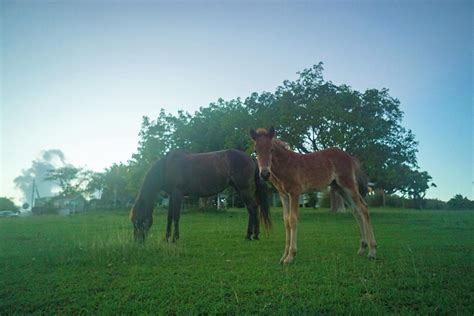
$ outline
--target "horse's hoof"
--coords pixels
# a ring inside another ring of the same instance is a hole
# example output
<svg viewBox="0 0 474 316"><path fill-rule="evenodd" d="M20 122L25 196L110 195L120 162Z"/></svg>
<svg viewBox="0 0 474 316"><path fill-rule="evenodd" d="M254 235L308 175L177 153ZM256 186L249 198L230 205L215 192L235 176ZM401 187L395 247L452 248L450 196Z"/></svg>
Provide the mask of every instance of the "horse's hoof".
<svg viewBox="0 0 474 316"><path fill-rule="evenodd" d="M254 240L258 240L256 241L260 240L258 236L254 236L253 239Z"/></svg>
<svg viewBox="0 0 474 316"><path fill-rule="evenodd" d="M361 248L359 249L357 254L360 256L364 256L365 252L365 248Z"/></svg>
<svg viewBox="0 0 474 316"><path fill-rule="evenodd" d="M375 252L370 252L369 250L369 253L367 257L368 257L368 259L372 260L376 260L376 256Z"/></svg>
<svg viewBox="0 0 474 316"><path fill-rule="evenodd" d="M248 241L252 241L251 237L248 236L244 238L246 239L244 240Z"/></svg>

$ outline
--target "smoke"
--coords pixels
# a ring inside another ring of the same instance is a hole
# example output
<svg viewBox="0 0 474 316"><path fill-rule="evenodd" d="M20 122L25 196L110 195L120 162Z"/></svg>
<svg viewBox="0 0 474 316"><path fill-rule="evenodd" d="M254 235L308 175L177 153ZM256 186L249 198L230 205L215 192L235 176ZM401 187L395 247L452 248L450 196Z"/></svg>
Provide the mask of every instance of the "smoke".
<svg viewBox="0 0 474 316"><path fill-rule="evenodd" d="M42 151L39 158L33 160L30 168L22 170L21 175L14 179L15 186L23 193L23 200L30 202L33 188L33 181L34 179L40 197L53 196L58 190L58 186L52 182L46 181L44 180L49 170L67 166L72 166L66 162L65 157L62 151L58 149L49 149L51 150ZM36 198L36 191L35 196Z"/></svg>

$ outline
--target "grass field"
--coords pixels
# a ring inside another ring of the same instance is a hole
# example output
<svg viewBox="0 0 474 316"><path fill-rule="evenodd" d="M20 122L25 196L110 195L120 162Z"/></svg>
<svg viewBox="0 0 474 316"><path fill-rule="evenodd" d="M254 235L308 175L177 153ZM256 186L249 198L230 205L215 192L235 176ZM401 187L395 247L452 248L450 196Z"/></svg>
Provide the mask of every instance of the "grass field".
<svg viewBox="0 0 474 316"><path fill-rule="evenodd" d="M0 219L0 314L50 313L59 314L114 314L118 313L185 314L219 313L232 314L432 314L474 314L474 211L428 211L372 209L372 219L378 246L378 259L373 261L357 256L358 234L355 221L350 214L332 214L325 210L302 209L300 218L298 252L294 265L284 267L278 263L284 248L284 232L280 209L273 209L274 228L269 236L262 235L260 241L244 241L247 217L243 210L229 210L225 212L185 212L181 218L181 238L176 245L163 242L165 223L164 211L157 211L151 234L144 246L131 242L132 231L127 212L96 211L68 217L46 216Z"/></svg>

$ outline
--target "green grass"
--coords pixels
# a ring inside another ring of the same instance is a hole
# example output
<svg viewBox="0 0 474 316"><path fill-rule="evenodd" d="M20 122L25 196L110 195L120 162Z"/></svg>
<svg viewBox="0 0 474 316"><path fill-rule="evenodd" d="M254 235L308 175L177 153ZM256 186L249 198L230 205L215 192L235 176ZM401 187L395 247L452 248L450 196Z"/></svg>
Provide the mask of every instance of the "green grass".
<svg viewBox="0 0 474 316"><path fill-rule="evenodd" d="M292 266L278 265L284 246L284 232L280 209L273 209L274 229L268 237L262 234L261 241L244 241L247 217L243 210L231 210L221 213L185 212L181 218L181 238L177 244L164 243L165 216L162 210L157 212L151 234L144 246L131 242L131 224L126 212L93 212L69 217L45 216L0 219L0 314L40 313L45 314L114 314L118 313L175 314L257 314L474 314L474 211L425 211L372 209L372 220L378 245L378 258L375 262L356 255L358 247L358 230L351 214L332 214L325 210L301 209L297 259Z"/></svg>

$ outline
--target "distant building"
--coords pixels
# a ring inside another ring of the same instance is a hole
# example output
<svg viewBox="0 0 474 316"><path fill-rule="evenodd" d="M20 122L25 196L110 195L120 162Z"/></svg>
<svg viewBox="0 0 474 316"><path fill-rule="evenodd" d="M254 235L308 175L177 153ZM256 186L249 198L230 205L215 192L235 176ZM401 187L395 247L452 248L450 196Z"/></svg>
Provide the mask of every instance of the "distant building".
<svg viewBox="0 0 474 316"><path fill-rule="evenodd" d="M74 195L76 196L71 196L60 198L55 199L53 202L53 206L58 210L58 214L63 215L67 215L85 211L85 209L86 201L82 195Z"/></svg>
<svg viewBox="0 0 474 316"><path fill-rule="evenodd" d="M37 198L35 201L35 205L32 210L33 214L39 215L40 214L54 214L67 215L76 213L80 212L85 211L86 201L82 195L78 194L74 195L65 197L49 197Z"/></svg>

